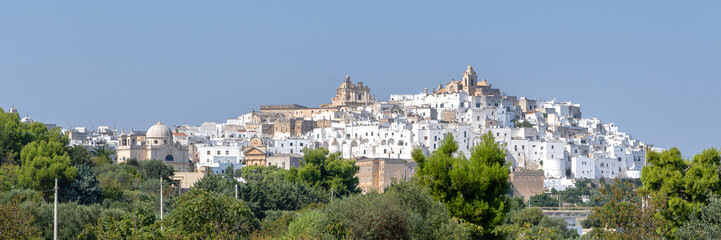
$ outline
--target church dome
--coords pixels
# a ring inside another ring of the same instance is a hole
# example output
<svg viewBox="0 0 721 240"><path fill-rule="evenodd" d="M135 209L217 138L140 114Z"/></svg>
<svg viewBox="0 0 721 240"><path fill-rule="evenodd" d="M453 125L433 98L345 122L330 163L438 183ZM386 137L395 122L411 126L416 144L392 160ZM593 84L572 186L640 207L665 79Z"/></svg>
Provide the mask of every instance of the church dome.
<svg viewBox="0 0 721 240"><path fill-rule="evenodd" d="M146 134L147 139L148 138L172 138L172 131L165 125L160 122L159 122L149 128Z"/></svg>

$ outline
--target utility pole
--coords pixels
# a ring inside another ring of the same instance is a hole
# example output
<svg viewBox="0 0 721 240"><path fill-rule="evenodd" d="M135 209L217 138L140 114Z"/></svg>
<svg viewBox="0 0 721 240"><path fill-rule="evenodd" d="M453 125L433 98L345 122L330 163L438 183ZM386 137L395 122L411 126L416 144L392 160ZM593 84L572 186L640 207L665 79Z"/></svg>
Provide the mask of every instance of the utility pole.
<svg viewBox="0 0 721 240"><path fill-rule="evenodd" d="M58 220L57 214L58 212L57 208L58 202L58 183L57 178L55 178L54 197L54 214L53 231L54 240L57 240L58 238L57 230Z"/></svg>
<svg viewBox="0 0 721 240"><path fill-rule="evenodd" d="M561 206L560 193L557 193L557 196L559 204L559 211L561 208Z"/></svg>
<svg viewBox="0 0 721 240"><path fill-rule="evenodd" d="M161 232L163 228L162 222L163 216L163 182L162 177L160 177L160 178L160 213L161 227Z"/></svg>
<svg viewBox="0 0 721 240"><path fill-rule="evenodd" d="M234 187L235 193L235 199L238 200L238 185L237 183Z"/></svg>
<svg viewBox="0 0 721 240"><path fill-rule="evenodd" d="M331 193L331 203L333 201L334 195L334 189L332 186Z"/></svg>

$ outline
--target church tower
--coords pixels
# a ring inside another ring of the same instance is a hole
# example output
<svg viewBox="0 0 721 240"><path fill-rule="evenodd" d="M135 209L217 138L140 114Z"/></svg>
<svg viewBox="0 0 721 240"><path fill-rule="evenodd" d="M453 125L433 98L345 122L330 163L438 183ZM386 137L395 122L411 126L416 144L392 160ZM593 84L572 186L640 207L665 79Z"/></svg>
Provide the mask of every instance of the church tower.
<svg viewBox="0 0 721 240"><path fill-rule="evenodd" d="M469 96L474 96L475 94L475 90L477 82L477 75L471 65L468 65L467 70L464 72L462 80L462 84L465 88L468 93Z"/></svg>

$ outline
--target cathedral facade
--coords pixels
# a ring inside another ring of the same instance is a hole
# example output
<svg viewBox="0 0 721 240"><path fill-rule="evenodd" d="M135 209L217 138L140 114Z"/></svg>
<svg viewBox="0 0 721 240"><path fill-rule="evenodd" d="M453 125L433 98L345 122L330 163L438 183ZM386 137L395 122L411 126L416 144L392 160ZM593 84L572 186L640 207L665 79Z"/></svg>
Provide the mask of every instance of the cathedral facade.
<svg viewBox="0 0 721 240"><path fill-rule="evenodd" d="M330 104L322 104L321 107L353 107L373 104L375 100L374 96L370 94L370 88L366 86L361 82L355 84L350 81L350 77L351 76L347 75L344 81L339 88L337 88L336 96L332 98Z"/></svg>
<svg viewBox="0 0 721 240"><path fill-rule="evenodd" d="M187 151L178 143L174 142L172 131L165 125L159 122L149 128L147 132L140 132L132 131L129 133L121 133L118 138L117 158L119 163L132 159L140 161L155 159L163 160L167 164L173 166L176 171L189 171L191 170Z"/></svg>
<svg viewBox="0 0 721 240"><path fill-rule="evenodd" d="M500 96L500 89L493 89L489 83L488 84L484 78L481 82L477 82L477 74L471 65L469 65L464 73L461 81L451 79L450 82L444 85L443 84L439 84L438 88L433 91L434 94L444 94L451 93L466 92L470 96Z"/></svg>

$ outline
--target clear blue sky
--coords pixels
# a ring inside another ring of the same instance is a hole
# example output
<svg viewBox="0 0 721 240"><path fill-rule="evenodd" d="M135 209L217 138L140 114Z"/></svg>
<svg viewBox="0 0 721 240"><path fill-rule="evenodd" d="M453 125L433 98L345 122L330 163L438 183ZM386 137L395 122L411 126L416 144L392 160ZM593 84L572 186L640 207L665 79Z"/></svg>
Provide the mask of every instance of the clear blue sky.
<svg viewBox="0 0 721 240"><path fill-rule="evenodd" d="M207 121L222 122L264 104L283 104L294 103L311 106L329 102L346 74L370 86L378 100L387 100L392 93L416 93L453 78L459 79L467 64L472 64L480 76L508 94L546 99L571 100L581 104L584 117L596 116L604 122L614 122L633 136L661 147L678 146L686 156L720 144L721 128L718 96L721 82L721 5L718 1L677 3L612 1L597 3L573 1L533 1L511 3L450 1L442 4L416 1L333 1L323 2L297 1L264 1L260 4L237 1L5 1L0 4L0 107L7 109L12 104L37 120L58 124L64 127L108 125L124 128L148 129L159 118L169 124L197 124Z"/></svg>

